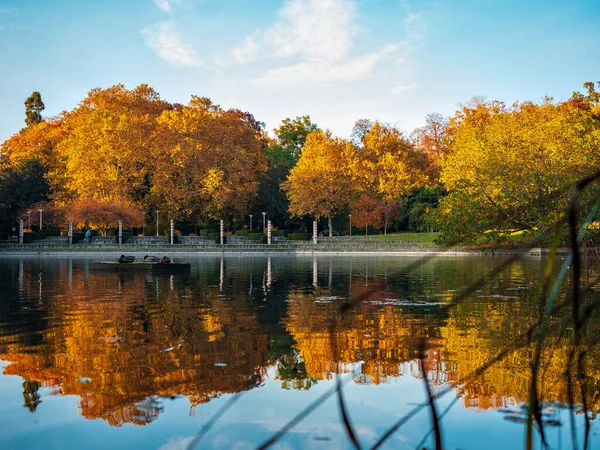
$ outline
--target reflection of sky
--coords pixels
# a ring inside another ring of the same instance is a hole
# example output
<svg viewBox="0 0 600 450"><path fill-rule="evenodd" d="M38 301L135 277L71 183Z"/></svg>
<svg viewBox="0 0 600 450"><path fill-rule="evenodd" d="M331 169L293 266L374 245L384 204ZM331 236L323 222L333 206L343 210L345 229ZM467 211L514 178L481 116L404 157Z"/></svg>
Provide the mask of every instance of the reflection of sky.
<svg viewBox="0 0 600 450"><path fill-rule="evenodd" d="M226 395L196 407L195 416L190 416L190 404L185 398L163 399L164 411L157 420L143 427L131 424L113 428L102 420L81 420L77 406L79 397L55 395L47 388L40 389L42 401L34 415L24 408L20 376L0 376L0 414L3 424L3 431L0 435L1 449L97 449L136 448L170 450L185 449L193 437L231 396ZM304 407L334 386L334 381L320 381L308 391L281 389L281 380L275 380L273 368L263 386L243 393L241 398L217 423L199 445L197 449L251 449L269 437ZM350 382L344 388L346 404L362 445L370 445L394 422L424 399L423 381L407 376L379 385L363 385ZM442 422L445 446L449 449L496 449L523 448L524 436L524 425L505 421L501 413L494 410L483 411L472 408L464 409L459 401ZM332 396L297 426L274 447L280 449L340 449L351 448L340 422L336 396ZM424 409L399 430L384 448L395 449L413 449L429 428L428 410ZM570 448L570 436L566 413L562 411L563 428L548 428L550 444L557 449L559 435L562 441L562 448ZM438 412L443 411L456 395L453 390L438 402ZM593 421L592 430L598 430ZM0 363L0 369L7 364ZM593 439L591 448L595 448Z"/></svg>

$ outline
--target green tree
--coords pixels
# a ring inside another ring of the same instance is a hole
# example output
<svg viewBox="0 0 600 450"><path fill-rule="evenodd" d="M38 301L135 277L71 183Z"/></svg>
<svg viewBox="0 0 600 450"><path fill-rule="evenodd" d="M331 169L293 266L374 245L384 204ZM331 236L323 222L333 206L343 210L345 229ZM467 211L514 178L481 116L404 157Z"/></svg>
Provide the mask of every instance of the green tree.
<svg viewBox="0 0 600 450"><path fill-rule="evenodd" d="M258 203L253 209L254 213L266 212L268 217L278 226L298 226L297 221L290 218L288 213L289 201L281 185L287 178L291 170L296 164L302 152L308 134L314 131L319 131L318 126L311 121L309 116L300 116L293 119L288 118L282 121L281 126L273 131L276 137L267 148L265 154L268 166L267 170L261 180L259 188Z"/></svg>
<svg viewBox="0 0 600 450"><path fill-rule="evenodd" d="M41 201L45 201L49 199L50 191L50 187L46 177L46 169L39 159L31 159L23 162L18 165L4 168L0 173L0 222L3 228L9 230L15 225L18 213L30 206Z"/></svg>
<svg viewBox="0 0 600 450"><path fill-rule="evenodd" d="M34 91L30 97L28 97L24 103L25 105L25 112L26 116L25 121L26 125L29 126L37 124L41 122L42 120L41 112L46 108L42 100L40 92Z"/></svg>

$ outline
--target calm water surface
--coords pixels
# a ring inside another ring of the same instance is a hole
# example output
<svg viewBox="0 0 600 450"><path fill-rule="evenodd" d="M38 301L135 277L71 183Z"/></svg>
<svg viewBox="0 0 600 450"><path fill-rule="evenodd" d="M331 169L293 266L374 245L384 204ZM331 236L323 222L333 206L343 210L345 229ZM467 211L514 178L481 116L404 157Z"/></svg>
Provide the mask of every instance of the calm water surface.
<svg viewBox="0 0 600 450"><path fill-rule="evenodd" d="M193 269L189 275L155 275L139 273L106 273L90 271L91 259L0 259L0 387L1 449L183 449L227 401L237 394L239 398L196 448L235 449L255 448L312 401L335 386L337 374L345 381L345 399L361 443L368 448L393 423L426 398L418 352L425 346L427 376L435 393L459 381L438 403L439 411L452 407L441 422L446 449L524 448L523 406L528 394L530 349L517 350L472 381L465 376L513 343L535 321L543 261L536 259L519 260L460 303L455 300L460 291L496 267L503 260L490 257L434 258L414 269L415 257L362 257L238 257L189 259ZM571 448L563 364L568 350L569 335L550 337L542 384L549 442L552 448ZM274 448L291 449L351 449L340 420L336 397L330 398L284 437ZM430 428L427 409L416 415L389 440L384 448L415 449ZM598 410L600 370L596 351L589 354L589 407ZM598 419L592 421L591 448L600 448ZM356 305L342 316L338 309L350 299ZM585 333L598 334L598 320L594 319ZM586 277L599 274L596 267L586 267ZM418 448L433 448L431 437ZM581 431L583 424L579 410L576 427Z"/></svg>

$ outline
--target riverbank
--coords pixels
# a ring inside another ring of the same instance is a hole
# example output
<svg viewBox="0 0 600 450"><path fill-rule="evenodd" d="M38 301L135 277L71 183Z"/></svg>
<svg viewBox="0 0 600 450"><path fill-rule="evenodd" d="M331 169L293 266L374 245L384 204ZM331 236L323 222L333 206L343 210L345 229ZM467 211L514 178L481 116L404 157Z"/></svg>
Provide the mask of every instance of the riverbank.
<svg viewBox="0 0 600 450"><path fill-rule="evenodd" d="M295 246L279 244L270 245L239 246L229 245L216 245L196 247L174 245L150 246L145 247L124 245L120 246L63 246L45 247L25 245L17 245L0 249L0 258L11 257L34 257L38 256L53 257L100 257L109 259L116 258L123 254L135 256L141 258L146 255L160 256L165 255L184 258L205 256L236 255L318 255L341 256L365 256L369 255L382 256L470 256L475 255L541 257L549 254L550 250L546 248L529 248L484 249L450 248L427 246L396 246L392 248L388 245L370 245L344 246L315 244L302 246ZM570 248L561 248L556 251L561 257L570 254Z"/></svg>

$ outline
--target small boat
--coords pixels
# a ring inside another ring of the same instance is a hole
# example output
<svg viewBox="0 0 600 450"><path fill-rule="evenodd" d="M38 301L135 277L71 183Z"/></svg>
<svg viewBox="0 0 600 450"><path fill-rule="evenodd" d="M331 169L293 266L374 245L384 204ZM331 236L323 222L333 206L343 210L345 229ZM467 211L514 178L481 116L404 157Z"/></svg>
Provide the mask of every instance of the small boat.
<svg viewBox="0 0 600 450"><path fill-rule="evenodd" d="M121 272L136 271L167 272L190 272L190 263L180 263L140 262L122 263L111 261L102 261L100 262L93 262L91 266L91 270L97 270Z"/></svg>

